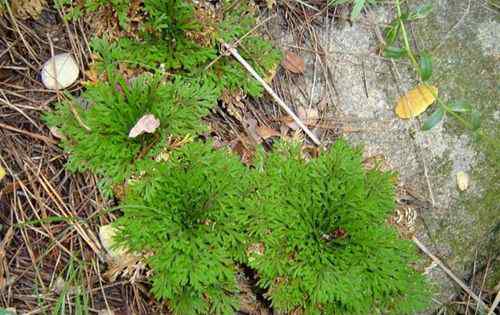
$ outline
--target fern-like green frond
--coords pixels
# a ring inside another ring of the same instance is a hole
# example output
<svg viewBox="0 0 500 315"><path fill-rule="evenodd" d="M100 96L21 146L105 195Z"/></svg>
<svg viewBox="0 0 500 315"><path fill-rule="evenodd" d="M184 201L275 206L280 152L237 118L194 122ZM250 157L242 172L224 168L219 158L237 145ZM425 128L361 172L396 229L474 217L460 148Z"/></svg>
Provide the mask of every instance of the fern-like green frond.
<svg viewBox="0 0 500 315"><path fill-rule="evenodd" d="M291 312L298 309L308 314L372 314L380 312L389 312L400 314L422 308L426 303L428 295L424 278L408 265L416 259L415 249L410 242L399 239L396 231L385 222L394 205L394 191L391 174L377 171L364 171L360 152L351 148L343 141L338 141L330 150L309 161L302 160L299 147L283 144L273 153L259 158L256 166L255 183L257 191L248 203L253 215L249 229L254 237L254 242L261 243L265 250L263 254L250 254L249 263L260 274L260 285L266 289L274 307L280 311Z"/></svg>
<svg viewBox="0 0 500 315"><path fill-rule="evenodd" d="M157 76L144 75L127 82L120 75L111 75L108 82L102 82L90 87L77 99L72 99L59 103L54 112L47 114L46 120L49 125L60 128L65 137L62 142L63 149L70 153L68 163L69 170L82 171L90 170L102 177L105 191L109 193L111 185L123 182L135 172L137 161L152 158L167 145L167 139L171 136L195 135L205 131L207 127L200 121L216 103L213 83L179 77L165 83ZM128 138L129 131L144 114L153 114L160 122L160 126L155 133L141 135L135 138Z"/></svg>
<svg viewBox="0 0 500 315"><path fill-rule="evenodd" d="M236 281L236 269L234 259L242 256L245 247L246 237L244 233L245 216L242 197L248 194L248 187L245 183L245 168L238 159L227 151L215 151L210 143L192 142L173 152L168 163L157 163L144 170L141 180L130 184L130 191L122 205L124 215L115 222L120 232L118 238L126 246L134 251L150 252L154 254L148 261L154 273L152 290L156 297L167 300L175 314L234 314L238 304L238 289Z"/></svg>

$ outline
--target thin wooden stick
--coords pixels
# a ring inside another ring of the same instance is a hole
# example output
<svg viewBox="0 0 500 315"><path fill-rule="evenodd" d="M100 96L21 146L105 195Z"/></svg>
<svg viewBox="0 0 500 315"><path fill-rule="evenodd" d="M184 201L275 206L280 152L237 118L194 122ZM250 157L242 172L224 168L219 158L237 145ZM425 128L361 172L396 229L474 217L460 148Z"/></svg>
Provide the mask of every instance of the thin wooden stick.
<svg viewBox="0 0 500 315"><path fill-rule="evenodd" d="M0 128L2 129L6 129L15 132L23 134L33 138L36 139L43 141L49 144L57 144L58 142L47 137L42 135L37 134L24 130L22 130L17 128L0 122Z"/></svg>
<svg viewBox="0 0 500 315"><path fill-rule="evenodd" d="M465 283L452 273L452 271L445 266L441 261L441 260L431 253L429 249L414 236L412 239L415 244L441 268L444 272L464 290L471 297L485 310L488 310L488 306L471 290L467 286Z"/></svg>
<svg viewBox="0 0 500 315"><path fill-rule="evenodd" d="M487 315L492 315L496 314L494 312L497 306L499 305L500 301L500 291L499 291L496 296L494 301Z"/></svg>
<svg viewBox="0 0 500 315"><path fill-rule="evenodd" d="M234 57L237 61L241 63L246 70L257 80L274 99L278 103L282 109L286 111L299 126L310 138L316 145L321 146L321 143L314 133L302 122L300 118L295 115L295 114L273 90L252 67L238 52L233 46L223 43L222 47Z"/></svg>

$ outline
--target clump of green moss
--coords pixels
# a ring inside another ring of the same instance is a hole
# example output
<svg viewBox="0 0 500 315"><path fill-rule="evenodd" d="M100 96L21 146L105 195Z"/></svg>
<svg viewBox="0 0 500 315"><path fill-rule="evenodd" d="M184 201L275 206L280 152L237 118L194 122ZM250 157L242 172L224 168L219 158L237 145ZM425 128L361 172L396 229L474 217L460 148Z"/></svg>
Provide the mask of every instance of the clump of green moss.
<svg viewBox="0 0 500 315"><path fill-rule="evenodd" d="M103 189L109 196L112 186L122 183L138 171L138 162L151 159L158 155L160 151L167 147L170 137L174 135L179 137L201 133L207 129L201 120L216 103L217 97L212 83L198 80L180 77L165 82L158 76L142 75L129 82L119 75L110 74L109 81L90 86L77 100L71 99L58 104L55 112L47 114L46 120L50 125L59 127L65 136L61 143L63 147L69 153L68 168L74 171L84 171L89 170L100 176ZM135 138L129 138L129 132L139 119L146 114L152 114L161 122L158 130L153 134L146 133ZM87 102L88 109L84 109L81 102Z"/></svg>
<svg viewBox="0 0 500 315"><path fill-rule="evenodd" d="M260 279L258 283L276 310L286 313L315 314L362 314L373 313L410 314L427 306L430 292L425 279L409 265L418 259L412 242L399 239L396 230L385 221L394 207L393 175L376 170L364 171L361 154L340 140L329 150L312 160L302 159L299 145L279 143L269 155L261 152L252 168L247 168L232 154L223 150L214 150L210 143L193 142L173 152L168 162L148 164L141 177L130 184L128 195L121 205L124 215L115 222L121 244L135 251L153 253L147 260L154 273L152 279L153 291L158 298L166 299L176 314L232 314L238 307L237 264L246 264L256 272Z"/></svg>
<svg viewBox="0 0 500 315"><path fill-rule="evenodd" d="M244 198L249 192L249 185L245 175L246 169L237 157L225 151L215 151L210 143L193 142L172 153L168 163L153 163L139 180L132 182L126 198L121 205L124 215L114 223L119 231L118 237L123 245L135 251L154 253L148 261L154 273L152 280L152 291L157 298L168 300L174 314L233 314L238 308L238 288L236 278L237 269L236 262L244 251L246 239L244 225L246 214L244 208Z"/></svg>
<svg viewBox="0 0 500 315"><path fill-rule="evenodd" d="M354 150L343 141L338 141L330 150L309 161L302 159L299 147L282 144L271 153L259 157L254 174L255 192L247 203L251 216L249 231L254 241L262 251L249 251L249 265L257 271L260 277L259 285L268 291L273 307L284 312L302 312L306 314L357 314L380 313L407 314L426 307L429 296L424 277L410 267L410 263L417 259L415 248L411 242L399 239L396 230L385 221L394 208L394 175L375 170L364 171L361 152Z"/></svg>

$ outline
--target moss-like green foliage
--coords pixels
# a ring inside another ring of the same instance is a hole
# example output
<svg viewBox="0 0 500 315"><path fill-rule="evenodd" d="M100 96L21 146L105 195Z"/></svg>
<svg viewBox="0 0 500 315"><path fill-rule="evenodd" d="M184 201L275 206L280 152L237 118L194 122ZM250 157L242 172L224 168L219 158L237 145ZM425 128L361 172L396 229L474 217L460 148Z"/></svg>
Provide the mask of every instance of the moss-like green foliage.
<svg viewBox="0 0 500 315"><path fill-rule="evenodd" d="M124 214L116 223L120 243L134 251L153 253L147 260L154 273L152 278L153 292L158 298L166 299L175 314L232 314L239 304L235 263L246 263L255 270L260 278L258 285L265 290L275 309L283 313L316 314L410 314L425 307L429 299L429 291L424 277L411 268L410 264L418 259L412 242L399 239L395 229L385 222L394 206L393 175L375 170L365 171L361 163L361 153L339 140L332 148L315 159L306 161L302 158L299 146L280 142L272 153L259 153L253 169L247 169L230 152L214 150L211 145L195 142L171 152L169 161L144 163L141 176L130 183L129 191L121 206Z"/></svg>
<svg viewBox="0 0 500 315"><path fill-rule="evenodd" d="M104 193L111 196L113 185L126 183L124 197L120 205L124 215L116 221L119 243L133 251L147 253L147 262L153 271L151 279L152 291L157 298L166 300L174 314L234 314L239 302L236 264L248 264L260 278L259 283L278 311L311 314L338 314L411 313L426 304L425 280L408 265L417 258L410 242L399 240L395 231L385 222L394 205L392 174L363 170L360 153L340 140L332 149L309 161L302 159L298 146L282 143L271 154L259 153L253 168L246 168L235 156L224 150L214 150L211 144L191 140L206 130L201 120L215 104L224 90L241 89L251 95L259 95L261 89L232 57L219 56L218 47L220 42L230 43L248 33L256 23L245 1L222 1L222 11L216 12L186 0L145 0L136 8L145 19L137 35L113 41L94 39L93 50L101 55L100 69L106 81L90 85L79 97L59 103L54 111L45 116L49 126L57 126L63 135L62 146L69 154L68 169L75 171L92 171L100 177ZM281 57L265 40L247 35L240 45L240 52L263 76L272 70ZM161 122L156 131L131 138L127 135L145 114L152 114ZM115 7L125 25L129 4L122 0L84 0L84 4L94 11L102 5ZM121 66L144 74L125 78L117 72Z"/></svg>
<svg viewBox="0 0 500 315"><path fill-rule="evenodd" d="M107 80L90 87L76 100L62 102L46 119L49 125L58 127L66 137L62 142L64 149L71 153L68 164L69 169L77 171L91 170L102 178L101 183L104 193L109 196L113 185L122 183L137 171L137 162L153 158L166 144L166 139L172 136L196 135L206 130L201 120L216 104L223 91L241 89L251 95L258 95L262 90L260 86L235 59L225 56L217 60L219 41L231 41L244 35L254 26L255 20L248 10L247 5L225 1L226 8L230 7L222 19L214 10L195 5L192 1L172 0L145 0L139 8L146 18L137 37L122 37L112 42L99 37L92 41L93 50L100 55L99 70ZM280 53L273 49L270 43L256 36L247 36L242 43L244 57L253 63L259 73L265 74L273 69L280 60ZM154 135L145 134L133 139L127 137L129 131L144 114L152 114L160 120L160 128ZM97 10L100 6L112 7L123 12L128 12L128 3L121 0L85 0L86 10ZM118 74L119 64L128 67L138 67L137 72L147 72L139 77L125 79ZM78 103L90 104L87 111ZM146 75L151 69L155 76Z"/></svg>
<svg viewBox="0 0 500 315"><path fill-rule="evenodd" d="M231 43L244 37L239 43L240 53L256 70L260 75L267 76L280 61L282 53L273 48L271 44L260 37L249 33L255 25L255 19L245 2L233 3L233 1L225 1L225 6L220 10L223 14L207 8L197 7L190 1L178 0L167 1L159 0L145 0L144 5L144 12L148 17L138 34L139 38L133 37L123 37L115 41L109 41L105 39L96 39L92 43L95 52L99 53L107 64L114 64L126 62L130 66L148 69L154 69L160 66L167 71L173 71L189 76L199 76L214 83L219 93L226 89L233 90L238 88L253 96L259 96L263 88L253 79L239 63L230 56L224 56L211 64L219 55L219 47L222 42Z"/></svg>
<svg viewBox="0 0 500 315"><path fill-rule="evenodd" d="M167 300L174 313L179 315L198 314L234 314L238 308L239 300L234 259L239 259L244 251L246 237L244 233L245 216L243 198L248 192L246 170L238 158L225 151L215 151L210 144L193 142L172 153L168 163L153 163L141 178L133 183L125 201L121 205L124 215L115 223L119 230L119 239L124 245L133 250L154 253L148 262L153 270L152 290L156 297Z"/></svg>
<svg viewBox="0 0 500 315"><path fill-rule="evenodd" d="M396 314L410 313L423 308L428 300L425 279L408 265L416 259L416 252L410 241L399 240L395 230L385 222L394 207L394 188L392 175L374 170L368 171L363 170L361 153L352 149L344 141L338 141L329 151L322 154L319 158L308 161L301 159L299 147L282 145L266 157L262 156L256 167L255 181L256 192L248 205L253 217L249 229L256 243L263 247L263 252L250 252L249 263L260 275L260 286L268 290L268 295L276 309L288 312L301 309L307 314L375 314L383 311Z"/></svg>
<svg viewBox="0 0 500 315"><path fill-rule="evenodd" d="M143 75L128 83L120 76L111 75L109 81L90 86L79 98L66 101L58 104L55 112L47 114L46 119L49 125L59 127L65 137L62 141L63 148L69 153L68 168L74 171L91 171L101 176L104 191L109 194L111 186L126 181L136 170L137 161L151 159L157 155L158 151L166 147L168 137L175 136L194 135L206 130L206 126L201 122L201 118L207 115L216 102L217 97L214 93L214 86L209 82L202 82L192 79L176 78L165 83L157 76ZM134 138L128 138L129 131L144 114L152 114L160 120L160 126L154 134L144 134Z"/></svg>

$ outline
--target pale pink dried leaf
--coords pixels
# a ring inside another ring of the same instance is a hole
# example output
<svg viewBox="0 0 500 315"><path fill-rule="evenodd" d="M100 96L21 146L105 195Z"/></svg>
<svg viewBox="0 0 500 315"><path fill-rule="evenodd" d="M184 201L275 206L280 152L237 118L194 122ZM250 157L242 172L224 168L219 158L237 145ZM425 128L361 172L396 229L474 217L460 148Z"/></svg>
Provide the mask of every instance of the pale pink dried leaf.
<svg viewBox="0 0 500 315"><path fill-rule="evenodd" d="M139 119L135 125L130 131L129 134L129 138L134 138L144 133L154 133L156 129L160 126L160 122L154 115L150 114L146 114Z"/></svg>
<svg viewBox="0 0 500 315"><path fill-rule="evenodd" d="M285 56L285 57L282 62L282 66L287 70L291 72L296 74L300 74L304 73L305 67L305 63L303 58L290 51L286 51Z"/></svg>

